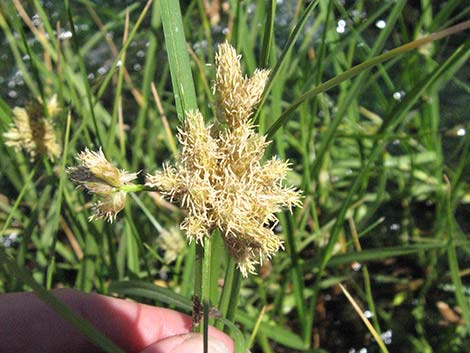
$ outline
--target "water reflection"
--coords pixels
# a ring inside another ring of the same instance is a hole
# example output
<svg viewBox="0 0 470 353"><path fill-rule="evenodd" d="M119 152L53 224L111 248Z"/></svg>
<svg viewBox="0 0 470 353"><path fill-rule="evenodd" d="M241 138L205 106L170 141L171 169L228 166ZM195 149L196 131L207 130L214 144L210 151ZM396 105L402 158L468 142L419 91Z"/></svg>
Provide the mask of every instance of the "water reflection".
<svg viewBox="0 0 470 353"><path fill-rule="evenodd" d="M398 101L401 101L405 95L405 92L403 91L397 91L393 93L393 98Z"/></svg>
<svg viewBox="0 0 470 353"><path fill-rule="evenodd" d="M381 337L383 341L386 345L390 345L392 342L392 330L387 330L381 334Z"/></svg>
<svg viewBox="0 0 470 353"><path fill-rule="evenodd" d="M386 26L386 22L383 20L378 20L375 24L377 28L382 29L384 29Z"/></svg>
<svg viewBox="0 0 470 353"><path fill-rule="evenodd" d="M14 233L7 234L1 237L0 238L0 246L2 246L6 248L10 247L16 243L18 242L19 238L18 233L12 232Z"/></svg>
<svg viewBox="0 0 470 353"><path fill-rule="evenodd" d="M346 29L346 21L344 19L340 19L337 24L337 26L336 31L341 34L342 33L344 33Z"/></svg>
<svg viewBox="0 0 470 353"><path fill-rule="evenodd" d="M58 36L59 39L61 40L70 39L72 36L72 32L67 30L68 31L62 31Z"/></svg>

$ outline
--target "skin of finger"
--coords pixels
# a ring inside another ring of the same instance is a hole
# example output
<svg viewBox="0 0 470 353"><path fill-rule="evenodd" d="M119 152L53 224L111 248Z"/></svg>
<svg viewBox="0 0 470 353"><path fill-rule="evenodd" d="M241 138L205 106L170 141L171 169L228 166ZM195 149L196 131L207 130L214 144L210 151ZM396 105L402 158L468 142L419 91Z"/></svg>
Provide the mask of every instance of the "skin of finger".
<svg viewBox="0 0 470 353"><path fill-rule="evenodd" d="M192 333L185 334L169 337L158 342L148 347L140 353L203 353L203 338L202 334ZM226 346L222 341L218 340L213 337L209 337L208 348L208 353L229 353Z"/></svg>
<svg viewBox="0 0 470 353"><path fill-rule="evenodd" d="M95 294L87 294L68 289L54 290L54 295L91 323L120 346L127 352L139 352L149 345L165 338L190 332L192 318L179 312ZM36 352L39 346L42 351L53 352L99 352L99 350L32 293L13 293L0 296L0 352ZM219 339L228 347L229 351L233 352L233 343L231 339L221 332L211 328L210 335Z"/></svg>

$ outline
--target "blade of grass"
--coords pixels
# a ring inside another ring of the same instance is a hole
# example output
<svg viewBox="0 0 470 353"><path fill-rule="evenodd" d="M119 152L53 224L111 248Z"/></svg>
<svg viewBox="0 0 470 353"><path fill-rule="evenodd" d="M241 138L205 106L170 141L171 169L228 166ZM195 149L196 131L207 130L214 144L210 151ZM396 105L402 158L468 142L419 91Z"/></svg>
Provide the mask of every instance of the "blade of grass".
<svg viewBox="0 0 470 353"><path fill-rule="evenodd" d="M184 115L186 111L197 109L197 100L192 75L188 51L187 50L183 24L179 2L171 0L159 0L161 14L161 18L164 32L166 48L169 63L177 114L180 121L183 121Z"/></svg>
<svg viewBox="0 0 470 353"><path fill-rule="evenodd" d="M253 117L253 121L257 122L259 118L259 113L263 106L273 85L277 78L283 67L286 63L290 53L294 45L306 23L313 11L317 6L320 1L316 0L311 2L305 10L301 17L289 36L283 49L280 57L270 74L269 79L264 90L262 98L259 104Z"/></svg>
<svg viewBox="0 0 470 353"><path fill-rule="evenodd" d="M445 217L446 229L448 240L447 249L447 253L449 268L452 281L455 287L455 294L456 300L462 312L462 316L467 330L470 330L470 307L468 299L464 294L464 287L460 276L460 272L454 237L454 224L452 220L453 216L451 205L452 194L451 187L451 183L445 175L445 180L447 185L447 189L445 201Z"/></svg>
<svg viewBox="0 0 470 353"><path fill-rule="evenodd" d="M140 107L136 121L132 132L133 136L132 153L134 157L132 165L133 170L137 169L139 158L143 151L142 143L144 136L144 128L146 120L149 116L151 87L155 74L157 65L158 40L156 34L157 30L161 27L160 15L158 11L158 1L153 3L152 12L150 23L150 30L148 34L148 41L149 43L144 66L142 86L143 106Z"/></svg>
<svg viewBox="0 0 470 353"><path fill-rule="evenodd" d="M97 120L95 113L92 94L88 79L88 75L86 69L84 61L79 49L78 39L72 14L69 0L65 0L65 6L71 33L72 31L72 42L74 49L75 54L77 55L80 72L85 88L89 110L95 130L95 133L97 141L97 145L102 146L104 141L103 136L104 134Z"/></svg>
<svg viewBox="0 0 470 353"><path fill-rule="evenodd" d="M267 6L266 10L267 14L264 30L263 42L262 44L259 63L259 67L269 67L268 62L270 54L271 48L273 46L274 34L274 23L276 8L276 0L267 1Z"/></svg>
<svg viewBox="0 0 470 353"><path fill-rule="evenodd" d="M111 66L96 95L95 104L99 101L105 92L114 74L115 70L119 67L119 63L124 52L126 52L128 47L133 40L145 17L153 1L154 0L148 0L137 20L129 35L127 40L123 46L119 54L115 59Z"/></svg>
<svg viewBox="0 0 470 353"><path fill-rule="evenodd" d="M315 294L310 304L310 326L307 331L309 333L313 324L314 311L316 302L315 298L317 297L320 286L321 275L332 255L333 249L336 243L344 222L346 214L356 193L363 182L364 177L368 174L373 162L378 156L383 149L387 140L387 136L399 125L406 115L408 111L419 98L424 91L430 86L444 73L458 63L460 58L467 53L470 47L470 42L465 43L467 44L460 47L434 72L423 79L415 87L395 109L390 113L390 117L386 119L379 132L377 140L362 170L360 171L352 184L339 212L336 220L331 231L330 237L327 244L320 258L319 274L315 281L313 289ZM311 336L303 338L308 342Z"/></svg>
<svg viewBox="0 0 470 353"><path fill-rule="evenodd" d="M55 210L53 218L51 220L51 230L53 242L52 243L49 250L49 263L47 267L46 289L52 289L52 279L55 267L56 258L55 254L58 237L57 233L59 228L59 224L61 213L62 207L63 193L65 182L67 178L67 173L61 173L59 180L59 184L57 192L57 197L55 205ZM69 146L70 130L71 124L71 115L70 110L67 115L66 126L65 131L63 152L62 153L61 170L64 171L66 170L66 166Z"/></svg>
<svg viewBox="0 0 470 353"><path fill-rule="evenodd" d="M375 330L380 333L381 331L380 327L376 308L372 294L372 290L369 272L367 266L363 264L362 271L364 283L364 287L366 296L367 304L372 313L372 318ZM359 239L355 223L353 218L348 218L351 233L355 247L357 252L362 252L362 248Z"/></svg>
<svg viewBox="0 0 470 353"><path fill-rule="evenodd" d="M117 82L113 107L112 118L109 128L106 141L105 150L110 153L113 149L113 145L115 141L116 136L115 135L116 128L118 121L118 114L119 108L121 104L122 98L122 91L126 60L126 53L124 50L121 56L121 60L118 73ZM129 24L129 12L126 12L125 23L123 38L123 45L127 41ZM123 153L124 151L124 145L123 147ZM124 155L121 156L124 157Z"/></svg>
<svg viewBox="0 0 470 353"><path fill-rule="evenodd" d="M232 292L233 283L236 269L235 263L232 257L229 257L227 262L225 275L224 278L224 285L220 296L218 305L217 307L222 317L227 317L228 308L230 299L230 296ZM217 322L215 326L219 329L223 329L222 322Z"/></svg>
<svg viewBox="0 0 470 353"><path fill-rule="evenodd" d="M393 49L353 67L325 82L309 90L296 99L276 120L268 130L267 135L268 139L272 137L282 125L284 125L294 111L303 103L309 99L336 86L354 76L380 63L390 59L398 55L408 52L428 43L435 41L470 28L470 21L464 21L459 24L441 31L413 41ZM324 145L323 149L327 149L327 140L324 140Z"/></svg>
<svg viewBox="0 0 470 353"><path fill-rule="evenodd" d="M12 207L11 211L4 222L3 226L0 230L0 239L5 233L5 232L13 219L14 215L20 204L26 192L32 185L30 184L35 174L36 170L36 168L34 168L30 173L28 177L25 181L21 190L13 206Z"/></svg>
<svg viewBox="0 0 470 353"><path fill-rule="evenodd" d="M387 353L389 352L382 339L368 319L365 316L362 310L349 293L343 286L344 285L339 284L340 287L343 292L343 293L349 301L364 323L374 338L383 353Z"/></svg>

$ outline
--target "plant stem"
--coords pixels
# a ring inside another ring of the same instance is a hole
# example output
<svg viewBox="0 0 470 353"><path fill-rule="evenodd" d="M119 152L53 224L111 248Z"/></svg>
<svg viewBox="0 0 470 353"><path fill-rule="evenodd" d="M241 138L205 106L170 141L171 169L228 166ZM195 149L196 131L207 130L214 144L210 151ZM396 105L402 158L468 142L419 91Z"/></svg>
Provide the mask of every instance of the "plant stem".
<svg viewBox="0 0 470 353"><path fill-rule="evenodd" d="M198 321L200 320L195 320L200 314L196 312L198 308L201 301L202 295L203 267L204 249L201 244L196 244L195 251L196 252L194 266L195 271L194 276L194 282L193 305L193 324L192 331L200 333L201 331L201 327Z"/></svg>
<svg viewBox="0 0 470 353"><path fill-rule="evenodd" d="M239 295L241 287L242 280L240 271L239 271L235 269L233 276L232 286L232 290L230 292L230 299L229 304L227 310L226 318L230 321L234 320L238 304ZM229 333L230 329L228 327L224 330L228 333Z"/></svg>
<svg viewBox="0 0 470 353"><path fill-rule="evenodd" d="M230 300L230 296L232 291L232 287L234 274L236 270L235 267L235 263L232 257L229 257L224 278L224 283L222 291L218 305L218 309L223 317L227 317L227 312ZM223 329L224 325L222 321L218 321L215 326L219 329Z"/></svg>
<svg viewBox="0 0 470 353"><path fill-rule="evenodd" d="M207 306L210 306L209 300L210 296L210 291L211 273L210 269L211 259L211 237L209 236L204 240L204 244L196 244L195 274L193 305L193 332L203 333L203 328L207 328L207 324L200 325L200 320L203 313L198 312L203 307L205 312ZM203 304L205 303L209 303L209 305ZM209 317L206 314L205 317Z"/></svg>
<svg viewBox="0 0 470 353"><path fill-rule="evenodd" d="M124 185L118 188L122 191L129 192L154 191L157 191L153 188L149 187L145 185L139 184L132 184L128 185Z"/></svg>

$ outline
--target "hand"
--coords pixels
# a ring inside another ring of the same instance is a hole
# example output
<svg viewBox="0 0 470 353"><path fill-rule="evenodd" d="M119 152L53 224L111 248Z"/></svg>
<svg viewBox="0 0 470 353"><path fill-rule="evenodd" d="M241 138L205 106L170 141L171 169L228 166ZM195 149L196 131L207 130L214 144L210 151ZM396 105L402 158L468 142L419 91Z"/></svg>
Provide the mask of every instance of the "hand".
<svg viewBox="0 0 470 353"><path fill-rule="evenodd" d="M95 294L86 294L72 289L60 289L52 292L56 297L69 306L79 315L90 322L99 330L127 352L156 353L203 353L202 335L191 333L191 317L175 311ZM0 295L0 352L17 353L35 353L39 352L56 353L87 353L100 352L100 350L37 297L34 293L12 293ZM213 328L209 328L209 353L233 353L233 342L228 336Z"/></svg>

